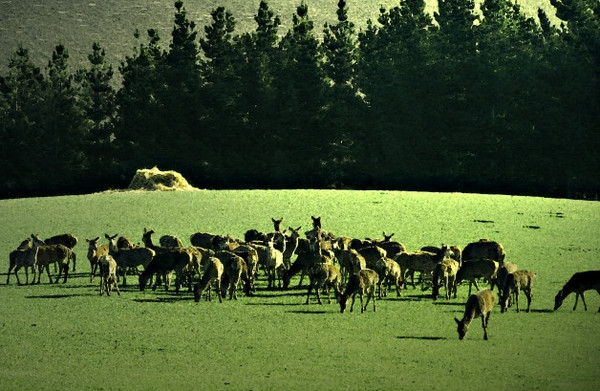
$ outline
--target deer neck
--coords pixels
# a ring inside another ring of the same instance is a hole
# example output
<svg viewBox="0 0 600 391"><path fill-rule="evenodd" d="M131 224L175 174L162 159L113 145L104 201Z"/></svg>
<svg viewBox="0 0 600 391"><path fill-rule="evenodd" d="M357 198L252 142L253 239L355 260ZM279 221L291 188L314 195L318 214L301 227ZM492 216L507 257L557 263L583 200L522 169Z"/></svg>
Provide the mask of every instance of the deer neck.
<svg viewBox="0 0 600 391"><path fill-rule="evenodd" d="M463 316L462 322L468 327L472 322L476 315L476 309L474 308L470 308L466 310Z"/></svg>

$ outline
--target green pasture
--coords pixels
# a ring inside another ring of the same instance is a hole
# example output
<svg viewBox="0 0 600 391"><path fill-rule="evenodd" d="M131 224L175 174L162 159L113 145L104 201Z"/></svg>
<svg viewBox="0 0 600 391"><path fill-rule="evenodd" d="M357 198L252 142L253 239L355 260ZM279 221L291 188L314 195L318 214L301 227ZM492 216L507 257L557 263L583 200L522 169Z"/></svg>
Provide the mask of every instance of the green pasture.
<svg viewBox="0 0 600 391"><path fill-rule="evenodd" d="M600 268L600 203L593 202L513 196L377 191L329 191L321 190L267 191L199 191L183 192L112 192L80 196L0 200L0 272L8 269L8 253L33 232L45 237L69 231L78 237L76 273L64 284L50 285L44 274L41 286L17 286L14 275L5 287L6 274L0 275L0 390L139 390L182 389L261 390L448 390L471 389L514 390L599 390L600 324L600 296L592 290L586 294L588 310L572 311L574 296L569 297L558 311L552 312L554 295L574 272ZM180 295L162 290L139 292L134 276L120 296L99 296L99 280L89 283L86 238L118 233L139 242L144 228L156 230L156 236L175 233L188 245L191 233L203 231L242 237L246 229L272 230L271 217L284 217L285 226L310 228L311 216L322 216L323 228L339 235L363 238L392 233L411 250L443 243L462 246L484 237L503 242L509 260L537 274L531 313L501 312L496 306L489 322L489 341L484 341L480 321L475 319L464 341L459 341L453 318L462 316L468 288L461 285L457 299L432 301L425 292L408 288L399 299L394 293L377 302L377 311L339 313L337 302L305 305L305 288L297 289L298 279L289 291L265 291L265 277L261 275L256 296L231 300L195 303L186 289Z"/></svg>

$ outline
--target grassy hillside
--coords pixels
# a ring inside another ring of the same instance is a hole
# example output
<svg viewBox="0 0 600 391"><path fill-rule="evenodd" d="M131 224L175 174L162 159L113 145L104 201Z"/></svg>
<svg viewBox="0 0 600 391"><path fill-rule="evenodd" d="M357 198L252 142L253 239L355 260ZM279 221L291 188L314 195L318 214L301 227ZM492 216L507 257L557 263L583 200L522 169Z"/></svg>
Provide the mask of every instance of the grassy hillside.
<svg viewBox="0 0 600 391"><path fill-rule="evenodd" d="M106 50L108 61L115 66L138 45L132 35L137 27L143 34L149 27L158 29L165 45L170 41L170 33L173 26L174 0L156 0L152 1L132 0L128 1L110 0L97 1L89 0L58 0L52 1L30 0L0 0L0 69L5 70L10 57L20 44L29 49L33 60L41 66L45 66L58 42L65 44L71 55L72 65L87 65L87 56L91 51L92 43L98 40ZM207 1L184 1L191 20L195 20L202 35L204 26L211 23L210 11L221 5L232 11L238 22L236 34L255 29L254 16L261 0L211 0ZM350 20L363 27L368 19L376 19L379 13L379 4L389 8L398 4L398 0L363 1L348 0ZM318 33L325 22L335 22L337 1L324 1L308 0L309 12L315 24ZM283 19L280 31L283 35L291 26L292 15L301 0L270 0L269 4L271 9ZM522 9L529 15L534 15L541 6L550 16L555 14L548 0L521 0ZM428 2L430 12L438 4L433 0Z"/></svg>
<svg viewBox="0 0 600 391"><path fill-rule="evenodd" d="M66 284L49 285L44 275L40 286L0 286L0 313L5 314L0 322L0 389L179 389L202 386L209 389L298 389L413 389L454 390L481 387L520 390L599 389L597 357L600 352L598 313L600 298L593 290L586 295L589 311L571 310L575 298L570 296L560 310L552 313L553 297L575 270L599 269L600 203L527 197L375 191L203 191L168 193L110 193L63 197L0 200L0 251L3 255L0 268L6 270L8 252L33 231L46 236L68 231L79 236L77 273ZM99 297L97 281L90 285L84 238L119 233L139 242L144 226L160 234L177 234L188 244L190 233L205 231L242 236L246 229L271 230L270 217L284 217L285 226L309 228L311 215L321 215L324 228L340 235L380 237L382 231L391 232L410 249L443 242L462 246L486 236L504 243L508 259L537 274L531 313L493 311L489 327L490 341L483 341L480 321L475 319L464 342L458 340L453 317L461 317L468 289L461 285L457 299L432 301L425 292L408 288L400 299L394 294L377 302L377 312L340 314L337 303L303 306L305 290L265 291L266 280L261 278L257 295L235 301L194 303L189 292L138 291L134 285L123 289L122 296Z"/></svg>

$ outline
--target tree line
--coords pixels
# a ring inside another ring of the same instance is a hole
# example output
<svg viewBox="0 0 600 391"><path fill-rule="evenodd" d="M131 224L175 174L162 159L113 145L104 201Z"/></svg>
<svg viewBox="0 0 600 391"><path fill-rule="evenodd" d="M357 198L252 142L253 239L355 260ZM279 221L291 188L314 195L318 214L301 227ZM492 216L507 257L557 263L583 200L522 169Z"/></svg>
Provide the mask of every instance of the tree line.
<svg viewBox="0 0 600 391"><path fill-rule="evenodd" d="M0 76L1 197L78 193L126 187L137 168L156 166L179 171L196 187L223 188L315 188L398 189L487 192L585 198L596 197L600 188L600 79L600 4L594 0L551 0L562 23L554 26L540 9L536 19L523 15L518 5L508 0L484 0L478 14L473 0L439 0L438 12L427 14L424 0L405 0L391 10L382 8L376 21L368 20L362 30L347 18L348 4L339 0L336 23L324 25L319 35L304 1L297 8L289 31L280 31L281 20L263 0L255 16L256 30L237 34L235 16L223 7L215 8L202 36L180 0L175 3L174 26L167 46L155 29L135 33L136 45L116 69L105 61L105 50L94 42L87 67L71 71L67 47L57 45L45 69L34 66L25 47L19 47L9 60L7 74Z"/></svg>

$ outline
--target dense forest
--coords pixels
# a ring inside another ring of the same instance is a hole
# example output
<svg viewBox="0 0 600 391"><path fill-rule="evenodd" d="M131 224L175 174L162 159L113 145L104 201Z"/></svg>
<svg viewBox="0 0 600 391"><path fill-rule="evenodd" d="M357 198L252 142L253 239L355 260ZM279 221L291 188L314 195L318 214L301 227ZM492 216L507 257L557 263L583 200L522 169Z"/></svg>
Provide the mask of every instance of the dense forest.
<svg viewBox="0 0 600 391"><path fill-rule="evenodd" d="M322 35L311 20L309 5L303 2L297 8L290 31L280 32L281 19L262 1L255 16L256 30L237 35L235 14L221 6L212 11L212 22L201 35L180 1L175 2L173 31L166 45L155 29L134 33L131 53L116 68L105 61L105 52L99 43L93 45L84 69L70 70L68 48L58 43L45 69L33 65L26 47L18 47L8 62L8 70L0 78L0 164L0 197L71 194L126 187L137 168L154 166L179 171L195 186L213 188L337 188L485 192L597 199L600 185L600 5L597 0L550 0L562 22L558 27L540 9L537 19L526 17L511 0L484 0L477 12L474 0L439 0L439 10L432 15L426 13L424 0L404 0L394 9L381 9L378 19L359 31L347 16L348 6L339 0L336 23L322 26Z"/></svg>

